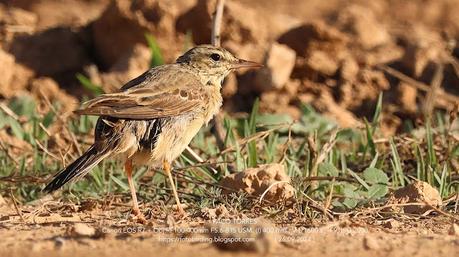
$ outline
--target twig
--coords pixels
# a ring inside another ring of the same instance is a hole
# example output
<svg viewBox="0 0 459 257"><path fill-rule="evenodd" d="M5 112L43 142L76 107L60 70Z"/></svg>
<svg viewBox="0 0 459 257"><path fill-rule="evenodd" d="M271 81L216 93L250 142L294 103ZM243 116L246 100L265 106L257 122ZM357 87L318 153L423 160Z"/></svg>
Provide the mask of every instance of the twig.
<svg viewBox="0 0 459 257"><path fill-rule="evenodd" d="M213 46L220 46L220 42L221 36L220 36L223 13L225 2L225 0L218 0L217 3L215 12L213 20L212 32L211 37L211 42Z"/></svg>
<svg viewBox="0 0 459 257"><path fill-rule="evenodd" d="M324 208L327 210L328 210L331 204L331 201L333 197L334 189L335 179L332 179L332 180L330 184L330 192L326 200Z"/></svg>
<svg viewBox="0 0 459 257"><path fill-rule="evenodd" d="M204 161L195 151L188 146L187 145L186 149L195 160L201 163L204 163ZM212 167L209 167L212 171L214 174L218 174L218 171Z"/></svg>
<svg viewBox="0 0 459 257"><path fill-rule="evenodd" d="M265 196L271 189L272 188L276 185L283 183L291 184L290 183L289 181L278 181L273 183L261 194L261 195L259 199L259 203L262 203Z"/></svg>
<svg viewBox="0 0 459 257"><path fill-rule="evenodd" d="M19 120L19 118L8 106L3 103L0 103L0 109L3 111L9 116L17 121Z"/></svg>
<svg viewBox="0 0 459 257"><path fill-rule="evenodd" d="M379 67L390 75L391 75L406 83L410 86L422 91L427 92L430 90L430 86L427 85L421 82L417 81L402 73L385 65L381 65L377 67ZM441 98L447 101L454 103L459 103L459 97L449 94L445 93L443 90L438 92L437 99Z"/></svg>
<svg viewBox="0 0 459 257"><path fill-rule="evenodd" d="M315 159L310 173L309 176L317 176L318 167L325 159L329 153L333 148L336 142L336 137L339 130L335 128L335 130L330 133L332 133L328 141L321 149L318 155ZM311 183L311 188L315 189L317 187L317 183Z"/></svg>
<svg viewBox="0 0 459 257"><path fill-rule="evenodd" d="M65 120L59 115L57 111L52 104L46 95L45 95L40 91L39 91L41 95L50 109L63 124L66 124ZM64 126L69 134L72 141L79 155L82 155L83 153L77 140L74 134L65 126Z"/></svg>
<svg viewBox="0 0 459 257"><path fill-rule="evenodd" d="M26 221L22 213L22 212L18 206L16 202L16 200L11 190L10 191L10 195L12 199L13 203L13 204L17 213L23 222L27 222Z"/></svg>
<svg viewBox="0 0 459 257"><path fill-rule="evenodd" d="M48 155L52 157L54 159L58 161L60 161L60 158L55 155L47 150L39 141L40 140L35 139L36 144L38 145L40 149Z"/></svg>
<svg viewBox="0 0 459 257"><path fill-rule="evenodd" d="M221 30L221 26L225 1L223 0L218 0L217 2L215 11L212 23L211 40L211 44L214 46L220 46L221 37L220 36ZM218 146L221 152L225 146L224 147L225 134L223 126L223 118L221 114L217 114L213 120L214 130L213 128L213 133L216 139Z"/></svg>
<svg viewBox="0 0 459 257"><path fill-rule="evenodd" d="M424 115L426 120L431 120L432 113L434 108L436 98L441 89L441 84L443 80L444 65L442 63L438 63L435 72L434 76L431 82L431 85L428 92L427 93L424 103L423 108Z"/></svg>

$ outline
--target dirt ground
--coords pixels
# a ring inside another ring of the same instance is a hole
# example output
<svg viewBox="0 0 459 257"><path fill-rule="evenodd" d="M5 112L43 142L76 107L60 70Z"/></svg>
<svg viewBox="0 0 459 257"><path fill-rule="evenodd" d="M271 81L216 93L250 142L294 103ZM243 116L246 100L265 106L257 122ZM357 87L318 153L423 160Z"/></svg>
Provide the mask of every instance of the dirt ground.
<svg viewBox="0 0 459 257"><path fill-rule="evenodd" d="M256 218L222 219L206 220L195 215L179 218L175 214L165 215L163 210L150 209L149 214L157 218L150 219L147 225L138 225L129 218L129 206L121 207L113 207L105 211L96 208L92 210L83 210L81 205L66 205L49 202L38 206L24 206L20 209L21 215L11 206L3 206L0 224L0 256L7 256L141 256L204 256L208 255L229 256L249 256L262 254L272 256L453 256L457 256L459 252L459 231L457 225L453 226L450 218L434 215L422 217L394 216L389 218L360 216L349 217L344 216L335 221L325 221L315 224L305 224L299 219L274 224L266 219ZM245 239L249 242L239 242Z"/></svg>

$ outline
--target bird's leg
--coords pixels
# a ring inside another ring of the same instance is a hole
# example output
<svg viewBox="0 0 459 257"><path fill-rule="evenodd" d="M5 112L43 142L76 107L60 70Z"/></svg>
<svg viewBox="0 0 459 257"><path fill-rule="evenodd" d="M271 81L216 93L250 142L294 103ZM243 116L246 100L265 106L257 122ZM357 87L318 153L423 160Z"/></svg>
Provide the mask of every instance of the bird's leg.
<svg viewBox="0 0 459 257"><path fill-rule="evenodd" d="M171 185L176 203L180 215L186 214L182 207L179 199L178 195L173 178L171 172L171 166L169 162L165 161L163 161L163 166L164 170L168 177Z"/></svg>
<svg viewBox="0 0 459 257"><path fill-rule="evenodd" d="M132 161L128 159L125 163L125 171L127 175L128 182L130 190L133 203L133 213L138 219L141 223L145 223L146 221L145 217L144 217L139 208L137 199L135 186L132 177L133 168L132 167Z"/></svg>

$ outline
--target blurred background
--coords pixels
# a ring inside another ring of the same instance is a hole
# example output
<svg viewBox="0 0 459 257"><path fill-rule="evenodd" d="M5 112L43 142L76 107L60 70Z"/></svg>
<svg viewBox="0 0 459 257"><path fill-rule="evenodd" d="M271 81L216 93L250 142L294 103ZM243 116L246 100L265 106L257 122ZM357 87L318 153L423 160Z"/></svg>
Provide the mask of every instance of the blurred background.
<svg viewBox="0 0 459 257"><path fill-rule="evenodd" d="M300 105L308 104L343 127L362 127L362 118L370 119L374 112L378 97L383 92L383 109L382 132L387 135L408 131L423 122L424 118L435 110L446 112L456 109L459 97L459 47L455 44L459 37L459 0L378 0L368 1L330 0L326 1L312 0L227 0L224 12L222 28L222 45L241 58L264 63L266 68L257 71L243 72L229 76L223 86L224 110L230 114L249 111L255 99L260 98L260 112L285 113L297 120L301 115ZM216 1L200 0L181 0L169 1L145 0L0 0L0 99L4 102L27 94L39 102L46 100L63 102L62 115L70 114L84 97L91 97L102 92L111 92L142 73L151 66L171 62L192 45L210 43L212 15Z"/></svg>

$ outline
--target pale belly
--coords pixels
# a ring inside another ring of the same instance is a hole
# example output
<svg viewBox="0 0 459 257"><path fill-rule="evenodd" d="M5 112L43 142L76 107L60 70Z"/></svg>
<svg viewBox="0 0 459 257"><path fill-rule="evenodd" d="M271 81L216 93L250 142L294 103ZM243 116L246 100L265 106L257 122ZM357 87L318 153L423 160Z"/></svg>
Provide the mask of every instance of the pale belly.
<svg viewBox="0 0 459 257"><path fill-rule="evenodd" d="M198 117L185 116L175 118L162 128L162 132L158 137L156 144L153 150L141 150L134 153L131 158L134 165L146 165L154 167L161 167L164 160L170 163L178 157L185 149L204 124L205 122L204 118Z"/></svg>

